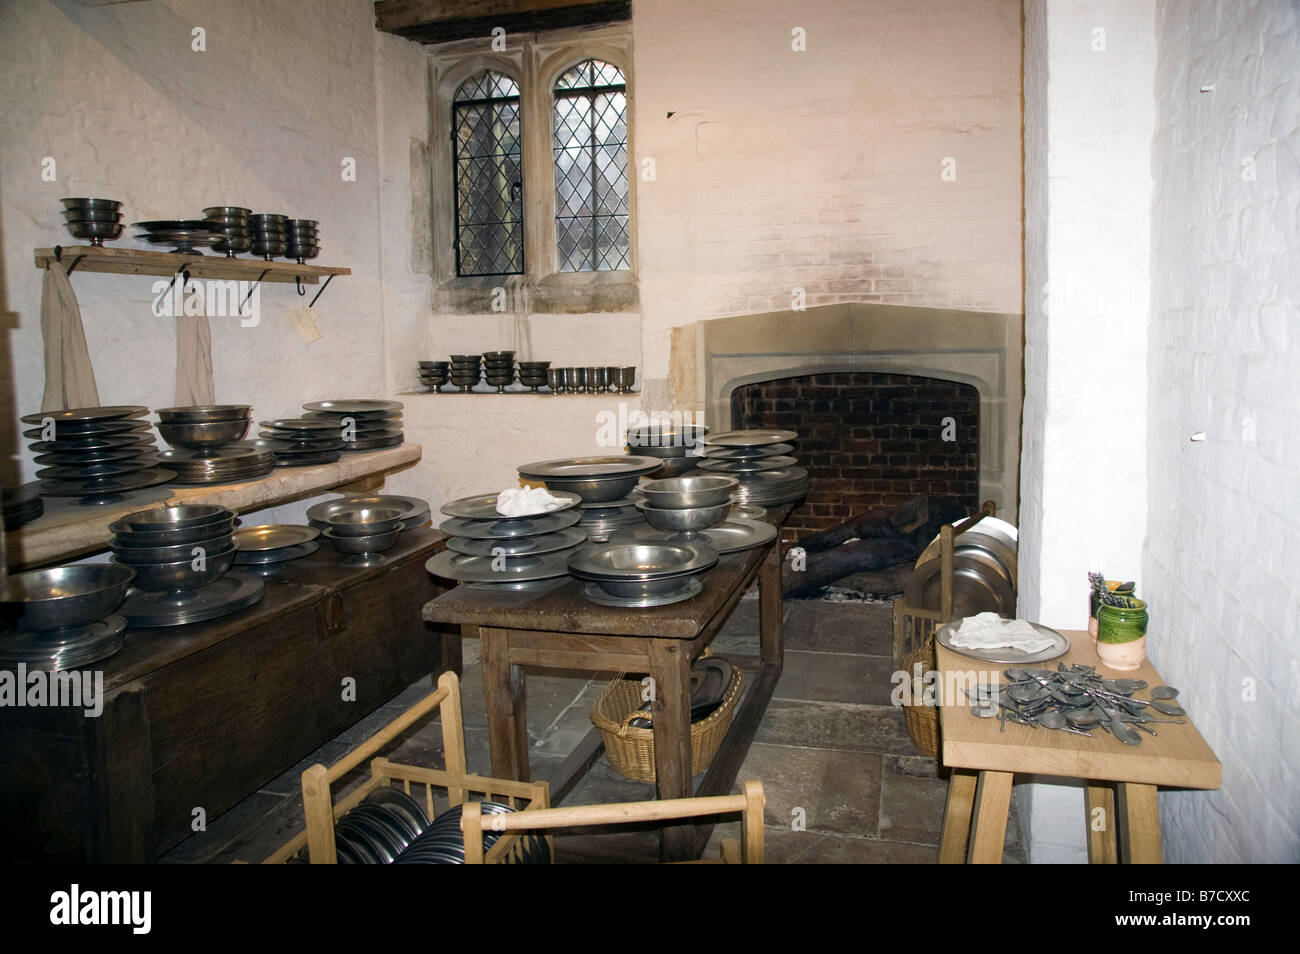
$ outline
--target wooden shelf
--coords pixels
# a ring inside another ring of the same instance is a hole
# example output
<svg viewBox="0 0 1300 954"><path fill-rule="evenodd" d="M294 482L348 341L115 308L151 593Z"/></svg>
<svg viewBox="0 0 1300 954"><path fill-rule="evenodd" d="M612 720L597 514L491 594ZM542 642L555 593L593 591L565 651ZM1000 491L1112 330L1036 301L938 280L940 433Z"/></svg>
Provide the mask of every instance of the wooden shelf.
<svg viewBox="0 0 1300 954"><path fill-rule="evenodd" d="M378 451L345 454L336 462L316 466L279 468L257 480L241 483L183 487L166 484L130 493L127 502L96 507L79 506L74 498L43 498L47 509L41 518L5 536L5 553L11 571L51 564L107 549L112 537L108 526L121 516L148 508L200 503L221 505L240 512L265 509L365 481L381 484L383 475L409 467L421 458L422 450L419 444L406 443Z"/></svg>
<svg viewBox="0 0 1300 954"><path fill-rule="evenodd" d="M305 284L315 284L323 277L352 274L350 268L322 266L247 258L233 258L197 252L183 254L126 248L116 248L80 245L60 247L62 263L70 269L75 262L77 271L170 277L185 268L192 279L242 280L287 283L299 280ZM34 254L36 268L46 268L50 262L57 260L54 248L37 248Z"/></svg>

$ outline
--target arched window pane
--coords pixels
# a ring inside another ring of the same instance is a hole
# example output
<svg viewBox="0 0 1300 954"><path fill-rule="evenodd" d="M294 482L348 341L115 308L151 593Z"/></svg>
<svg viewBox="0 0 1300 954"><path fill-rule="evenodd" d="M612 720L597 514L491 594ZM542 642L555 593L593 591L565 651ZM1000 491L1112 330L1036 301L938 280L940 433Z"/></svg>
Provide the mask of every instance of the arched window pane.
<svg viewBox="0 0 1300 954"><path fill-rule="evenodd" d="M556 187L556 230L559 267L561 271L594 271L629 268L629 239L627 149L627 101L624 75L616 66L591 58L565 71L556 82L553 122Z"/></svg>
<svg viewBox="0 0 1300 954"><path fill-rule="evenodd" d="M523 256L521 140L519 87L512 78L487 69L464 81L455 93L452 122L455 156L456 196L456 246L457 274L461 276L523 273Z"/></svg>

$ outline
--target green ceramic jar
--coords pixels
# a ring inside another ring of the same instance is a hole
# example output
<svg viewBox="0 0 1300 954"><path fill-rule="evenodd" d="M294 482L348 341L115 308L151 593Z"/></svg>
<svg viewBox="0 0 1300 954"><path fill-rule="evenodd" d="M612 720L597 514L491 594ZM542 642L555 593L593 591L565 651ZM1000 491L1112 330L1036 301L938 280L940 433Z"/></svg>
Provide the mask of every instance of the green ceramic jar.
<svg viewBox="0 0 1300 954"><path fill-rule="evenodd" d="M1143 638L1146 634L1149 619L1145 601L1131 598L1132 608L1120 607L1103 604L1097 608L1098 630L1098 642L1115 644L1131 642Z"/></svg>

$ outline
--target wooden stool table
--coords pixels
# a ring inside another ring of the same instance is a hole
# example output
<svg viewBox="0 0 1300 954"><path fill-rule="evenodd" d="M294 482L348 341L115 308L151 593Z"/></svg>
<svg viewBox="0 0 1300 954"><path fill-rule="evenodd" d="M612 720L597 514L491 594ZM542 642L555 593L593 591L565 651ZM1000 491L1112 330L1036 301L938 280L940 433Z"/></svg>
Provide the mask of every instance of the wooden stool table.
<svg viewBox="0 0 1300 954"><path fill-rule="evenodd" d="M538 591L513 591L459 586L424 605L424 620L479 627L493 776L526 781L530 779L526 717L525 666L587 671L645 673L654 679L653 722L658 797L727 796L783 668L780 537L760 547L722 556L718 564L703 575L704 591L680 603L650 608L616 608L595 604L582 595L586 583L565 577ZM760 587L759 656L728 659L757 666L751 683L733 718L732 726L701 783L693 787L689 687L691 663L711 641L756 577ZM558 803L600 754L604 743L594 728L550 779L552 799ZM700 856L710 829L687 823L664 829L661 839L661 860L679 861ZM769 507L766 520L779 528L791 507Z"/></svg>
<svg viewBox="0 0 1300 954"><path fill-rule="evenodd" d="M1014 773L1085 779L1085 819L1089 860L1093 863L1158 863L1162 862L1157 786L1193 789L1218 789L1221 783L1221 765L1188 716L1186 724L1154 724L1158 737L1143 733L1141 746L1126 746L1099 728L1091 738L1059 730L1006 723L1004 732L999 731L999 720L974 717L963 689L980 682L1005 681L1001 674L1006 667L951 652L936 641L942 763L952 769L940 845L940 863L996 863L1001 862ZM1103 666L1086 631L1062 631L1072 644L1066 656L1035 667L1055 670L1057 663L1093 665L1103 677L1144 679L1151 689L1165 682L1148 660L1136 671L1120 672ZM1136 695L1147 699L1147 689Z"/></svg>

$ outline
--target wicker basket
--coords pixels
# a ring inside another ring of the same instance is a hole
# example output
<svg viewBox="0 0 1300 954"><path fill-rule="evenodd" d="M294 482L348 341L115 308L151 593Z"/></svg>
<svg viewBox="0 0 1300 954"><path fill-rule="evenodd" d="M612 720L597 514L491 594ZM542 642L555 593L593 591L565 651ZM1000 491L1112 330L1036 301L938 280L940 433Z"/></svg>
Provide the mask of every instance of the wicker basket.
<svg viewBox="0 0 1300 954"><path fill-rule="evenodd" d="M654 729L629 726L630 721L647 714L641 710L643 683L638 679L629 679L620 674L605 689L591 710L591 722L602 732L607 758L612 768L625 777L644 782L656 782ZM739 669L733 666L732 678L721 705L707 717L691 725L692 774L698 774L708 768L728 731L743 689L743 678Z"/></svg>
<svg viewBox="0 0 1300 954"><path fill-rule="evenodd" d="M922 678L936 667L934 636L939 625L938 614L922 608L906 605L900 597L894 601L894 661L897 668L905 673L909 681L913 680L915 665L920 664ZM939 716L937 705L924 706L922 698L917 698L914 683L911 704L904 706L905 725L912 742L923 755L934 758L939 755Z"/></svg>

